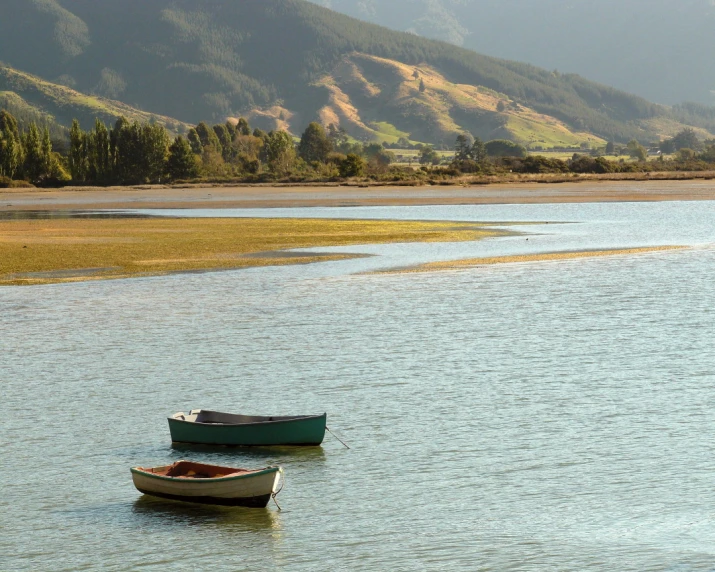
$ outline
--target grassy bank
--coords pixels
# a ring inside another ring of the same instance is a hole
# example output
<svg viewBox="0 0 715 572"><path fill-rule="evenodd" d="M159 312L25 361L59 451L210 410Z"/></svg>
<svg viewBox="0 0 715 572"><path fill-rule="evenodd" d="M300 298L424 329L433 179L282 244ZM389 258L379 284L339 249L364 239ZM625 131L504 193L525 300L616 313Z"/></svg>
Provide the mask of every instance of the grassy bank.
<svg viewBox="0 0 715 572"><path fill-rule="evenodd" d="M296 255L280 254L285 249L377 243L475 240L504 233L477 224L445 222L367 221L303 219L84 219L12 220L0 221L0 285L24 285L157 275L179 272L230 269L272 265L304 263L348 257L344 255Z"/></svg>

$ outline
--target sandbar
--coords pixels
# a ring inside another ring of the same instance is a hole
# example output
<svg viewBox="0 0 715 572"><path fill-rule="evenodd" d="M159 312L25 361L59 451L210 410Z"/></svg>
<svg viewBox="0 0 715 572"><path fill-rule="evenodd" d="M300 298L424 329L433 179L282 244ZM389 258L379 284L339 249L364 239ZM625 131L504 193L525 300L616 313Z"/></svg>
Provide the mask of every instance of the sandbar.
<svg viewBox="0 0 715 572"><path fill-rule="evenodd" d="M450 271L481 266L486 266L500 264L553 261L624 255L632 255L684 249L688 247L673 245L645 247L599 250L588 250L570 251L490 257L463 259L448 261L437 261L409 267L377 271L369 274L393 274Z"/></svg>
<svg viewBox="0 0 715 572"><path fill-rule="evenodd" d="M511 183L469 186L382 186L368 187L346 186L244 186L229 187L193 186L189 188L145 187L95 187L55 189L0 189L0 211L26 210L171 209L197 209L319 207L480 204L514 204L715 200L715 181L710 179L623 181L588 179L577 182Z"/></svg>

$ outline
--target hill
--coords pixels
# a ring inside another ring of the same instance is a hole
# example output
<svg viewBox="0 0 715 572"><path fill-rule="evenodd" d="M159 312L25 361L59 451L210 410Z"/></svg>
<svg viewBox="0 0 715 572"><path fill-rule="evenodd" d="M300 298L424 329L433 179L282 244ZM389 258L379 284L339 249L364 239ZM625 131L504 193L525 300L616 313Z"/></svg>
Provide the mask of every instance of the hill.
<svg viewBox="0 0 715 572"><path fill-rule="evenodd" d="M645 140L674 133L683 123L670 109L574 75L554 73L525 64L488 57L444 43L358 21L303 0L121 0L8 0L0 24L0 56L10 65L86 93L127 102L150 113L166 115L193 123L247 114L255 122L288 127L296 134L314 118L338 118L358 135L369 137L404 136L436 143L465 129L483 133L500 132L523 141L586 141L580 133L624 141L634 137ZM346 65L353 65L380 94L368 97L360 86L343 77ZM414 94L404 76L412 68L424 78L425 91ZM694 108L687 119L692 124L700 123L700 111ZM491 107L500 98L507 107L501 111Z"/></svg>
<svg viewBox="0 0 715 572"><path fill-rule="evenodd" d="M516 103L507 96L486 88L449 82L437 69L426 65L410 66L388 59L356 53L344 57L331 73L322 77L317 85L325 88L330 93L329 102L317 112L322 123L341 125L357 137L395 143L401 138L410 138L416 141L431 141L451 145L457 134L465 130L485 140L504 138L521 141L534 146L550 147L559 146L579 146L582 142L597 145L605 142L589 133L574 131L563 122Z"/></svg>
<svg viewBox="0 0 715 572"><path fill-rule="evenodd" d="M98 118L107 124L113 124L119 116L123 116L132 121L161 123L172 133L185 132L190 126L169 117L152 114L132 107L121 102L98 96L85 94L65 86L49 82L31 74L0 65L0 108L6 109L16 117L22 125L33 121L38 124L50 128L52 136L56 138L65 136L68 128L73 119L78 119L83 128L89 129Z"/></svg>
<svg viewBox="0 0 715 572"><path fill-rule="evenodd" d="M617 0L572 0L566 3L560 0L392 0L388 2L373 0L312 0L321 5L398 30L410 31L423 36L443 40L493 56L524 61L550 69L573 72L665 104L673 104L690 101L711 105L715 104L715 64L709 56L715 49L715 36L711 33L715 23L715 8L711 0L631 0L624 2Z"/></svg>

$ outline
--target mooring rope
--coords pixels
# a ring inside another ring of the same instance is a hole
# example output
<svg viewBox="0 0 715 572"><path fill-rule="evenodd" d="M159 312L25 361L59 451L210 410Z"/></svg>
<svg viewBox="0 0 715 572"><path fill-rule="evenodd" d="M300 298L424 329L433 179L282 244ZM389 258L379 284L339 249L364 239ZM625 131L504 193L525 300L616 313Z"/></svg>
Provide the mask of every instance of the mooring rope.
<svg viewBox="0 0 715 572"><path fill-rule="evenodd" d="M279 511L282 511L282 509L278 503L276 497L282 490L284 485L285 479L284 471L282 467L279 467L280 479L280 487L277 491L273 492L271 496Z"/></svg>
<svg viewBox="0 0 715 572"><path fill-rule="evenodd" d="M330 435L332 435L348 449L350 449L350 447L336 435L326 426L326 430L332 434Z"/></svg>

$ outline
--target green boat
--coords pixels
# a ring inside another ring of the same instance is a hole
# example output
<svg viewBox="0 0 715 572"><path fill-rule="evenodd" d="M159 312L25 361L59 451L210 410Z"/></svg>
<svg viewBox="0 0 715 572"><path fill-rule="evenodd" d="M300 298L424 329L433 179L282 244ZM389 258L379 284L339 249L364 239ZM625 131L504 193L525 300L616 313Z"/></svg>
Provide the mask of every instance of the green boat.
<svg viewBox="0 0 715 572"><path fill-rule="evenodd" d="M326 429L327 414L312 416L253 416L232 414L206 410L195 409L186 414L179 412L168 418L172 442L181 443L234 446L273 446L278 445L317 446L322 443Z"/></svg>

